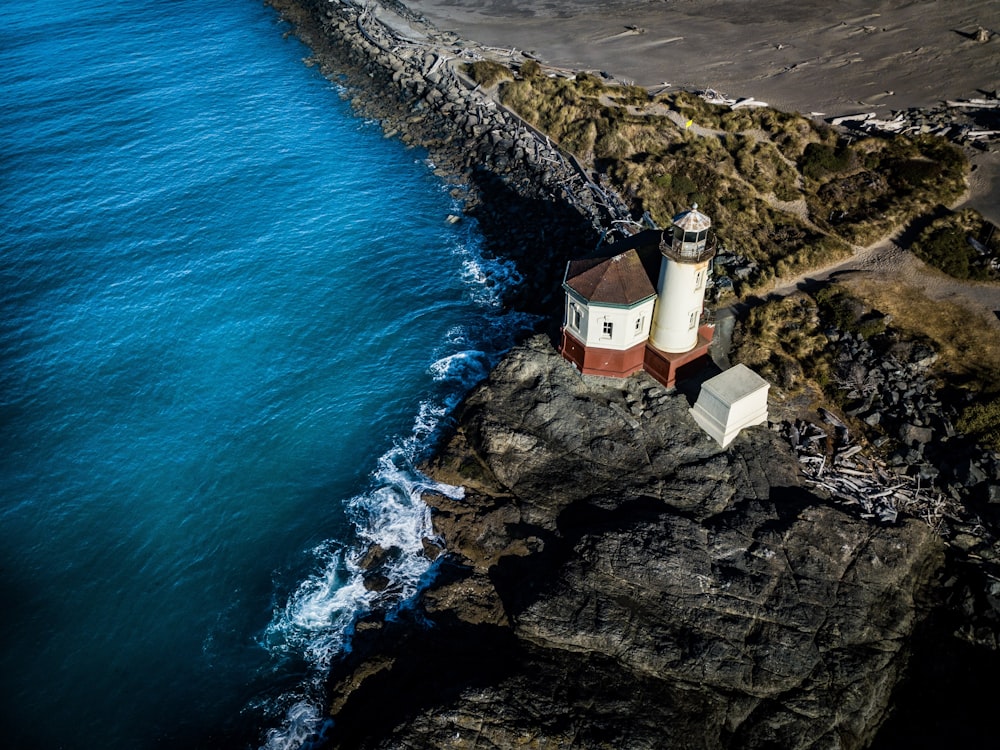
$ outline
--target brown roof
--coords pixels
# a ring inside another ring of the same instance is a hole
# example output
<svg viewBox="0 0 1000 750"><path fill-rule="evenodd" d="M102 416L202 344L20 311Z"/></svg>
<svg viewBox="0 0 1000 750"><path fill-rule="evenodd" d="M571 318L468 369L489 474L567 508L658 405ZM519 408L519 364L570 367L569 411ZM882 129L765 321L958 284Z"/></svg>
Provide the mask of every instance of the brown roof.
<svg viewBox="0 0 1000 750"><path fill-rule="evenodd" d="M568 265L564 282L566 286L579 294L590 302L624 305L632 305L655 295L656 291L635 249L631 249L609 258L594 258L570 261Z"/></svg>

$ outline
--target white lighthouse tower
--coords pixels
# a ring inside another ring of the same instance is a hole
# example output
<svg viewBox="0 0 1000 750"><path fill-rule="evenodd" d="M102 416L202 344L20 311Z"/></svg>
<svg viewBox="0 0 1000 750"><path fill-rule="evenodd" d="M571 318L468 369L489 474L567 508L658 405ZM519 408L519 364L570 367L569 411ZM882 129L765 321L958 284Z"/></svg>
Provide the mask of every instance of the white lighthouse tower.
<svg viewBox="0 0 1000 750"><path fill-rule="evenodd" d="M710 262L715 252L715 245L709 236L712 221L694 204L690 210L675 216L669 229L664 231L660 246L662 256L656 302L649 343L662 352L670 354L684 353L694 349L699 344L699 332Z"/></svg>

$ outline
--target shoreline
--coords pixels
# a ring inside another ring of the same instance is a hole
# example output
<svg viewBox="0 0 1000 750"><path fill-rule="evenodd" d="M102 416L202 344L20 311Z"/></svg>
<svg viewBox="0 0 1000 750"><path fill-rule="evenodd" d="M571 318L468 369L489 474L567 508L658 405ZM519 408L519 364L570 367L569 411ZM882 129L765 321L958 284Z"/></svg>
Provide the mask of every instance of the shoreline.
<svg viewBox="0 0 1000 750"><path fill-rule="evenodd" d="M842 641L841 625L831 632L819 665L845 658L841 688L855 696L849 712L827 711L816 726L833 733L844 720L856 734L851 747L878 740L912 645L930 627L928 593L941 566L939 541L910 522L894 529L866 525L806 492L791 475L796 460L769 430L760 430L729 454L708 450L680 423L684 396L663 394L640 379L621 386L630 415L671 413L656 429L670 434L636 437L621 406L566 378L566 366L537 340L516 348L459 409L457 433L431 459L433 475L471 488L466 502L428 498L444 546L435 582L408 611L390 618L376 612L358 620L352 648L331 670L329 704L337 722L336 735L349 746L386 747L403 736L421 746L453 746L491 732L500 745L521 737L521 721L545 741L579 740L581 730L597 743L607 727L587 725L592 702L569 703L579 723L573 732L546 734L545 717L513 697L515 689L541 700L552 683L572 692L578 673L615 722L613 731L658 733L663 716L647 716L644 727L627 727L631 714L675 699L673 679L681 692L695 690L699 668L726 674L735 661L764 674L772 665L758 663L756 640L706 668L695 647L683 647L655 678L643 670L643 659L663 656L632 633L626 634L641 657L618 656L615 629L575 619L588 609L566 592L588 589L575 544L591 537L598 546L634 524L642 540L615 581L664 564L680 569L667 577L672 596L688 603L683 627L708 632L695 638L706 650L740 642L739 632L722 637L701 578L719 578L709 593L724 600L731 581L748 588L731 616L752 622L788 617L791 631L823 628L841 612L839 593L830 598L824 583L844 583L877 620L884 612L866 597L896 596L902 624L888 616L880 633ZM427 149L441 177L463 180L467 215L479 221L488 248L515 261L526 280L507 303L553 318L565 258L594 245L602 211L572 165L514 118L456 76L447 59L457 51L458 38L428 27L391 0L366 11L347 4L269 0L293 24L328 77L346 76L356 111L379 120L386 135ZM578 409L588 410L579 431L608 430L594 455L616 475L601 478L602 487L620 481L622 455L607 446L638 444L629 455L661 458L691 449L689 475L677 484L676 467L660 466L625 491L636 495L623 501L602 498L586 510L580 500L590 489L582 471L554 472L517 446L525 439L555 453L578 438L572 431L548 444L548 428ZM734 722L733 737L791 739L791 735L768 734L782 722L811 726L792 697L784 715L785 686L757 705L767 682L794 675L796 691L807 677L811 651L786 644L784 626L758 635L765 654L788 647L802 664L779 660L788 674L720 684L747 713L734 719L725 701L714 706L720 721ZM817 591L796 606L829 613L803 624L783 609L786 602L757 601L761 577L778 586L788 572L774 567L816 545L834 544L845 530L856 536L844 571L833 548L810 574ZM719 575L720 553L708 544L697 552L713 560L711 570L684 551L664 546L661 522L696 547L713 534L733 533L732 544L754 543L737 567ZM878 535L883 557L903 544L909 556L899 562L898 581L883 581L880 562L859 582L846 573L868 565L869 534ZM635 611L671 638L675 624L652 599ZM631 530L611 549L585 561L597 569L623 562L616 556L634 542ZM635 702L616 715L612 696L626 693L633 680L641 688ZM813 712L830 701L818 683L804 692ZM789 524L776 564L766 550L779 544L770 528ZM713 526L726 508L741 519L739 529ZM555 490L581 496L564 507L542 493ZM630 593L639 599L660 594L660 581ZM494 716L497 710L521 712L511 725ZM860 682L878 682L873 695L861 698ZM685 722L700 714L681 706L676 716ZM365 13L387 26L389 35L366 23ZM492 704L477 697L488 689L501 691ZM616 604L618 591L606 592L605 606ZM870 643L887 650L871 661ZM717 685L700 694L718 702ZM373 729L370 721L384 713L386 724ZM432 49L407 44L413 38L432 44ZM527 675L527 667L542 669L540 680ZM858 625L846 615L843 634ZM934 615L952 614L938 602ZM520 431L533 418L535 433Z"/></svg>
<svg viewBox="0 0 1000 750"><path fill-rule="evenodd" d="M347 80L351 104L359 114L379 121L386 137L399 137L405 144L425 148L438 176L457 185L455 189L464 198L466 216L477 221L488 252L512 260L525 281L506 295L505 302L525 312L551 316L561 298L559 286L565 258L597 243L604 208L597 203L574 165L555 147L453 70L453 37L412 19L405 8L393 3L376 4L374 12L345 2L335 5L307 0L268 0L313 53L306 61L334 80Z"/></svg>

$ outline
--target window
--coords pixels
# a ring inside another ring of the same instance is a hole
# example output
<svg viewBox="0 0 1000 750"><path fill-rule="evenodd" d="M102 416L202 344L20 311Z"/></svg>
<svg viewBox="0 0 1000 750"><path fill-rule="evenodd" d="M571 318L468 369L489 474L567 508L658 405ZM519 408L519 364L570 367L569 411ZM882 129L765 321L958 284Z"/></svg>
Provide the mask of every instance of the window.
<svg viewBox="0 0 1000 750"><path fill-rule="evenodd" d="M602 336L605 338L611 338L613 334L613 322L605 320L602 325Z"/></svg>
<svg viewBox="0 0 1000 750"><path fill-rule="evenodd" d="M693 329L697 326L699 315L697 310L694 310L689 313L689 329Z"/></svg>
<svg viewBox="0 0 1000 750"><path fill-rule="evenodd" d="M579 331L581 323L581 312L580 307L576 304L572 302L570 309L570 326Z"/></svg>
<svg viewBox="0 0 1000 750"><path fill-rule="evenodd" d="M641 333L643 329L644 318L640 316L640 317L636 319L635 326L635 333Z"/></svg>
<svg viewBox="0 0 1000 750"><path fill-rule="evenodd" d="M703 285L704 277L704 272L699 270L696 274L695 279L694 290L697 291L701 289Z"/></svg>

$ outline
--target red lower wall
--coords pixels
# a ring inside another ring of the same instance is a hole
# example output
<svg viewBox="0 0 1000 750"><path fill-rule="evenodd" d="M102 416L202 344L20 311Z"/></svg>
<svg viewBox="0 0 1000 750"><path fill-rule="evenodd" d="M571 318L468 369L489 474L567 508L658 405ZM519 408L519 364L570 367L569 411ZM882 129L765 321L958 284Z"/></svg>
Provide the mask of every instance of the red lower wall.
<svg viewBox="0 0 1000 750"><path fill-rule="evenodd" d="M592 347L587 347L564 329L562 335L561 354L576 366L582 374L610 377L626 377L643 369L645 343L639 344L626 350L615 350Z"/></svg>
<svg viewBox="0 0 1000 750"><path fill-rule="evenodd" d="M714 326L704 326L699 329L698 345L687 352L676 354L662 352L647 343L643 343L623 351L588 347L563 328L560 353L583 374L624 378L644 369L665 387L673 387L678 380L682 380L699 372L708 363L708 351L714 332Z"/></svg>

